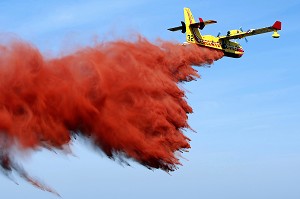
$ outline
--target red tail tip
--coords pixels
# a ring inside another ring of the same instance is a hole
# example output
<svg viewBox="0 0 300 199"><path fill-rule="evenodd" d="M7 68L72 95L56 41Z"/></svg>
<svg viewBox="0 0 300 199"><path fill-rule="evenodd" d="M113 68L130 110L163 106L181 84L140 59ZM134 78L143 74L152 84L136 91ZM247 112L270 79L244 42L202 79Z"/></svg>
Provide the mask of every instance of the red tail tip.
<svg viewBox="0 0 300 199"><path fill-rule="evenodd" d="M273 25L272 27L277 30L281 30L281 22L280 21L276 21Z"/></svg>

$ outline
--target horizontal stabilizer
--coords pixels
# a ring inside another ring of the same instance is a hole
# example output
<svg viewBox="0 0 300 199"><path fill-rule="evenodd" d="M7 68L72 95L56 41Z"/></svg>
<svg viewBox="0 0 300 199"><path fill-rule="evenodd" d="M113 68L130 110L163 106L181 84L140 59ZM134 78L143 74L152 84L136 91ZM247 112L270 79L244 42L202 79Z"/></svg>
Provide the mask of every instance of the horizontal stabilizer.
<svg viewBox="0 0 300 199"><path fill-rule="evenodd" d="M209 20L203 21L203 19L201 18L199 18L199 22L198 23L194 23L190 24L190 27L194 28L198 28L202 30L205 26L206 25L216 23L218 22L214 20Z"/></svg>
<svg viewBox="0 0 300 199"><path fill-rule="evenodd" d="M170 28L167 30L172 31L177 31L181 30L182 33L185 33L186 31L186 26L184 22L182 20L181 23L183 25L176 27Z"/></svg>

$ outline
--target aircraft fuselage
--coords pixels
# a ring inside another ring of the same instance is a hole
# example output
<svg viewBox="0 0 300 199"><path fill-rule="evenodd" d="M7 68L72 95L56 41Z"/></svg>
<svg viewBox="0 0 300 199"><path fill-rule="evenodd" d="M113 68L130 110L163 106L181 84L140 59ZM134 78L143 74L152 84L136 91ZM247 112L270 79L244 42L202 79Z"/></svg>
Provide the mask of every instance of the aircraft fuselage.
<svg viewBox="0 0 300 199"><path fill-rule="evenodd" d="M204 35L200 38L195 38L196 43L197 45L206 47L222 51L224 52L224 56L235 58L240 58L244 53L244 51L242 47L239 43L227 40L221 40L217 37L215 37L211 35ZM188 42L193 42L194 37L191 34L191 37L188 37Z"/></svg>

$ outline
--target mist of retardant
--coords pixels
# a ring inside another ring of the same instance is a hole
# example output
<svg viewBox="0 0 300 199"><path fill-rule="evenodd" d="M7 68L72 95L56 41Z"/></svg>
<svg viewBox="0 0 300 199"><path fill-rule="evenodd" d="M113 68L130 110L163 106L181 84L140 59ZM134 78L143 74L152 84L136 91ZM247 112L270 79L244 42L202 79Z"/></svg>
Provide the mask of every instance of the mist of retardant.
<svg viewBox="0 0 300 199"><path fill-rule="evenodd" d="M29 176L14 158L16 151L34 151L42 148L59 150L71 144L74 137L81 136L87 139L112 159L119 157L125 162L127 157L149 168L173 171L180 163L177 152L185 151L190 148L189 139L182 131L189 127L187 114L192 113L192 108L187 104L184 91L178 87L178 82L191 81L200 76L191 66L203 66L211 63L224 55L220 52L192 45L183 46L163 41L153 44L143 38L138 38L135 42L119 41L105 43L81 49L67 56L50 60L43 57L38 49L27 43L18 41L0 46L0 162L4 173L9 177L11 172L15 172L32 184L44 190L56 193L55 191Z"/></svg>

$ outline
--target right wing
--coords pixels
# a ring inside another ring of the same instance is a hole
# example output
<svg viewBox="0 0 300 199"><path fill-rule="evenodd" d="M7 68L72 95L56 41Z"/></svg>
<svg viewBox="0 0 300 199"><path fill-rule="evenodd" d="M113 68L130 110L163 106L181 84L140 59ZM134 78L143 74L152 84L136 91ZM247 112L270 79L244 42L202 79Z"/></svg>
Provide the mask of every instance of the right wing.
<svg viewBox="0 0 300 199"><path fill-rule="evenodd" d="M246 32L242 32L232 35L218 37L223 40L237 39L241 39L245 37L251 36L259 34L264 34L262 33L270 32L274 31L281 30L281 23L280 21L276 21L273 25L273 26L257 29L250 29L250 30Z"/></svg>

